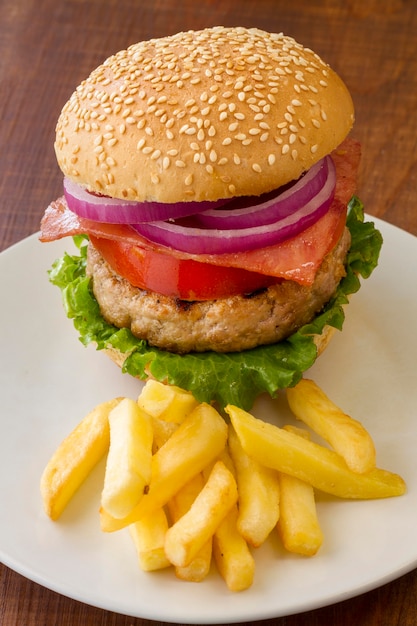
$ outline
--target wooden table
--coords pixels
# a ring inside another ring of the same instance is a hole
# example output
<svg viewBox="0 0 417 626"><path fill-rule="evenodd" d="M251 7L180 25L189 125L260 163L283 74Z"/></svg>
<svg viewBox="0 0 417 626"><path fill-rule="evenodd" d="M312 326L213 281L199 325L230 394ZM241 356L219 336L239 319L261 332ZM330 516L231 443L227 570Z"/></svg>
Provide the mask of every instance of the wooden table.
<svg viewBox="0 0 417 626"><path fill-rule="evenodd" d="M53 149L54 125L61 108L76 85L110 54L139 40L217 24L254 26L291 35L320 54L342 75L349 87L356 105L356 135L363 145L360 195L368 212L417 235L416 186L417 142L417 6L413 0L330 0L326 2L306 0L181 0L1 0L0 9L0 250L37 231L40 218L49 201L61 193L62 177L56 165ZM0 623L4 626L68 626L81 625L144 626L152 622L115 614L87 606L40 587L1 565ZM326 608L266 622L278 626L351 625L382 626L414 626L417 622L417 572L413 571L379 589Z"/></svg>

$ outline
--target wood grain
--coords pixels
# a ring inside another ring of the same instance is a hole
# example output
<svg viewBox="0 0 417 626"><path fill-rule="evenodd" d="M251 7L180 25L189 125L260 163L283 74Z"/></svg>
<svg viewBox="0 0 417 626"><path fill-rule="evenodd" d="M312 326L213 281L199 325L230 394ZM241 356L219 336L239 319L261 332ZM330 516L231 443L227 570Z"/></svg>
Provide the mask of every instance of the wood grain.
<svg viewBox="0 0 417 626"><path fill-rule="evenodd" d="M96 66L112 53L142 39L219 24L254 26L291 35L323 56L345 80L352 94L356 109L355 136L362 142L363 154L359 192L367 211L417 235L416 184L417 138L417 4L412 0L328 0L324 2L304 0L175 0L1 0L0 8L0 251L36 231L42 214L49 201L61 194L62 177L56 165L53 147L55 122L63 105L77 84ZM0 564L0 623L4 626L151 626L152 622L114 614L73 601L33 583ZM413 571L398 580L356 598L308 613L262 622L272 626L414 626L417 622L417 572Z"/></svg>

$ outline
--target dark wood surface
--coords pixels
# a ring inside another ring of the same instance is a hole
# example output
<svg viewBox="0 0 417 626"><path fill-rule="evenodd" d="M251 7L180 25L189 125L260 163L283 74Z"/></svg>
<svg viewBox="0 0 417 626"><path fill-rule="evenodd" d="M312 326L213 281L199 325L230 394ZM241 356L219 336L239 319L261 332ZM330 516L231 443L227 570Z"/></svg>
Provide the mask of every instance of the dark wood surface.
<svg viewBox="0 0 417 626"><path fill-rule="evenodd" d="M360 195L368 212L417 235L416 184L417 143L417 4L412 0L181 0L0 0L0 250L37 231L42 213L49 201L61 194L62 178L55 161L53 146L55 122L63 105L77 84L110 54L139 40L218 24L254 26L291 35L320 54L342 75L352 94L356 109L355 135L363 144ZM51 592L0 565L0 623L4 626L97 626L144 626L153 623L96 609ZM385 626L415 626L417 622L417 575L414 571L376 590L326 608L265 622L279 626Z"/></svg>

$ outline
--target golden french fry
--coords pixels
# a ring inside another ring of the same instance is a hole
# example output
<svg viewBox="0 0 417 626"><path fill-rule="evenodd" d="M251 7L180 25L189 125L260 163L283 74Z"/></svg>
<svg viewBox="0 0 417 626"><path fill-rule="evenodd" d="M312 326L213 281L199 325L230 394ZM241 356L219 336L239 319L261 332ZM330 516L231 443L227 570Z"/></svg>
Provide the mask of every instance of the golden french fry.
<svg viewBox="0 0 417 626"><path fill-rule="evenodd" d="M279 473L280 499L280 516L277 528L284 546L288 551L307 556L312 556L317 553L323 542L323 536L318 519L313 487L305 482L287 474Z"/></svg>
<svg viewBox="0 0 417 626"><path fill-rule="evenodd" d="M323 540L323 535L318 521L314 490L312 486L307 483L287 474L278 473L281 497L280 504L280 517L277 528L284 546L288 551L297 553L307 556L313 556L321 547ZM305 429L292 425L286 425L282 428L306 439L310 439L310 433Z"/></svg>
<svg viewBox="0 0 417 626"><path fill-rule="evenodd" d="M178 427L178 424L172 422L168 422L163 420L156 417L151 418L152 423L153 437L153 453L156 453L159 448L166 443L166 442L172 435Z"/></svg>
<svg viewBox="0 0 417 626"><path fill-rule="evenodd" d="M165 538L165 551L168 558L174 565L182 567L187 566L195 557L201 549L212 536L221 522L236 502L238 497L236 483L232 474L222 462L218 461L214 466L207 481L188 511L175 523L169 529Z"/></svg>
<svg viewBox="0 0 417 626"><path fill-rule="evenodd" d="M295 386L286 390L289 405L295 416L306 424L326 441L345 459L346 463L353 471L361 473L371 470L376 464L376 455L374 443L369 433L360 422L346 414L334 404L314 381L307 379L303 379Z"/></svg>
<svg viewBox="0 0 417 626"><path fill-rule="evenodd" d="M126 518L119 519L112 516L100 505L99 511L100 527L103 532L114 532L122 529L131 524L135 523L137 521L136 519L128 520L126 523Z"/></svg>
<svg viewBox="0 0 417 626"><path fill-rule="evenodd" d="M291 424L287 424L282 427L282 428L287 431L302 437L306 439L310 439L310 432L307 430L298 426L295 426Z"/></svg>
<svg viewBox="0 0 417 626"><path fill-rule="evenodd" d="M277 523L280 514L278 473L273 469L266 467L247 455L241 446L238 436L231 426L229 432L229 449L236 471L236 477L239 495L239 510L237 525L239 532L250 545L257 547L263 543Z"/></svg>
<svg viewBox="0 0 417 626"><path fill-rule="evenodd" d="M115 518L124 518L137 504L143 496L144 491L151 479L152 437L153 438L151 419L134 401L125 397L109 414L110 434L110 444L101 499L102 507Z"/></svg>
<svg viewBox="0 0 417 626"><path fill-rule="evenodd" d="M239 532L237 526L238 507L234 505L215 531L213 538L213 553L217 568L220 574L225 581L230 591L236 592L246 590L252 585L255 572L255 561L245 540Z"/></svg>
<svg viewBox="0 0 417 626"><path fill-rule="evenodd" d="M174 569L177 578L188 582L201 582L208 575L211 566L212 548L212 539L210 538L202 547L188 565L182 567L176 566Z"/></svg>
<svg viewBox="0 0 417 626"><path fill-rule="evenodd" d="M191 412L197 406L198 402L191 393L176 386L164 384L156 380L150 379L146 383L138 399L139 406L150 415L166 421L178 424L182 423Z"/></svg>
<svg viewBox="0 0 417 626"><path fill-rule="evenodd" d="M195 476L174 495L168 503L168 508L171 519L173 523L177 522L190 508L198 495L201 491L204 485L204 480L201 473ZM175 566L175 573L178 578L192 582L198 582L204 579L208 574L210 569L212 552L212 539L210 538L203 546L189 564L183 567Z"/></svg>
<svg viewBox="0 0 417 626"><path fill-rule="evenodd" d="M117 521L105 510L101 510L101 528L106 532L111 532L136 521L142 517L165 505L179 489L200 472L214 459L218 456L226 444L227 436L227 427L225 422L218 412L208 404L203 403L198 405L160 449L153 455L151 465L151 479L148 492L142 498L136 507L122 520Z"/></svg>
<svg viewBox="0 0 417 626"><path fill-rule="evenodd" d="M166 533L168 529L168 521L164 509L160 508L149 515L129 526L129 531L135 545L138 557L139 565L143 571L153 571L165 568L171 565L165 554L164 546Z"/></svg>
<svg viewBox="0 0 417 626"><path fill-rule="evenodd" d="M382 469L375 468L366 473L358 474L349 469L343 459L335 452L288 431L258 419L237 407L230 405L225 407L244 450L260 463L303 480L318 489L342 498L366 499L398 496L405 493L406 487L404 480L398 475Z"/></svg>
<svg viewBox="0 0 417 626"><path fill-rule="evenodd" d="M52 520L57 520L72 497L94 467L107 451L109 446L109 431L108 416L111 410L120 402L122 398L116 398L107 402L101 403L92 410L61 443L52 456L42 474L40 488L45 511Z"/></svg>

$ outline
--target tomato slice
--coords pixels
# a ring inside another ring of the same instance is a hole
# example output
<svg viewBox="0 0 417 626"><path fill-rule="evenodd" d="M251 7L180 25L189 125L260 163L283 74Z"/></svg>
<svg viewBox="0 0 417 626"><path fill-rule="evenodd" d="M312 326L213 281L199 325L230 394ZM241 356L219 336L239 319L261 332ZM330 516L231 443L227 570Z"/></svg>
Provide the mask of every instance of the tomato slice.
<svg viewBox="0 0 417 626"><path fill-rule="evenodd" d="M223 267L200 262L190 259L182 259L150 249L146 249L123 241L97 237L90 234L90 241L115 272L130 282L133 286L152 291L160 294L185 300L212 300L240 294L249 294L277 282L277 278L233 267Z"/></svg>

